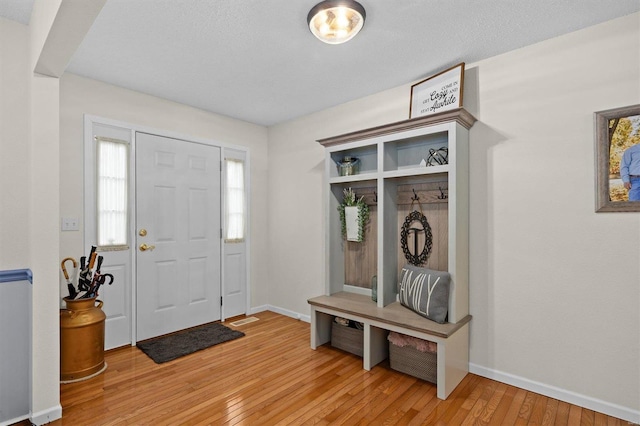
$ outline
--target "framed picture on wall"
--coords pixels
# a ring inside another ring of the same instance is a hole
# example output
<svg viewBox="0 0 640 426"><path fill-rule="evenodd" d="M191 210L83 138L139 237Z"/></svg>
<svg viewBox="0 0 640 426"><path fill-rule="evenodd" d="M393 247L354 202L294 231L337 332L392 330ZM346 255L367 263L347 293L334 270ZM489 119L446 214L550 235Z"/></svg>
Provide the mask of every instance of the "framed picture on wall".
<svg viewBox="0 0 640 426"><path fill-rule="evenodd" d="M640 212L640 105L629 106L602 111L594 112L595 126L596 182L596 212Z"/></svg>
<svg viewBox="0 0 640 426"><path fill-rule="evenodd" d="M462 107L463 103L464 63L460 63L448 69L415 84L411 87L410 110L410 118L415 118Z"/></svg>

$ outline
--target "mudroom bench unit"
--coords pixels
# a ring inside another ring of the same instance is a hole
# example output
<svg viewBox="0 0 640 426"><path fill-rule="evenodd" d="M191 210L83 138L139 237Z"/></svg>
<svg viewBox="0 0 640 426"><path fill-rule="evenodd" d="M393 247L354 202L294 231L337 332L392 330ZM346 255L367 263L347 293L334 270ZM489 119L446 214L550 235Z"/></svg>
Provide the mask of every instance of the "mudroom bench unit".
<svg viewBox="0 0 640 426"><path fill-rule="evenodd" d="M455 324L450 323L440 324L424 318L395 302L381 308L367 296L348 292L340 292L327 296L320 296L307 300L311 308L311 348L315 350L319 346L331 341L332 322L336 316L364 323L363 368L368 371L388 357L388 344L387 337L389 330L437 343L437 398L446 399L468 372L468 355L467 344L469 337L469 324L471 316L467 315Z"/></svg>
<svg viewBox="0 0 640 426"><path fill-rule="evenodd" d="M430 382L436 370L437 398L446 399L468 372L470 315L469 315L469 131L476 119L462 107L442 112L318 140L325 149L324 196L325 216L325 290L323 295L309 299L311 318L311 345L313 349L330 341L335 316L363 323L362 333L338 331L334 336L334 346L341 348L352 346L363 356L363 366L367 371L389 357L388 332L399 333L438 344L436 352L414 360L411 351L392 347L390 364L400 360L417 376L429 370ZM431 321L398 302L401 273L407 267L416 266L449 276L448 298L435 303L446 312L445 323ZM358 233L346 233L346 205L353 206L354 199L366 205L368 214L358 214Z"/></svg>

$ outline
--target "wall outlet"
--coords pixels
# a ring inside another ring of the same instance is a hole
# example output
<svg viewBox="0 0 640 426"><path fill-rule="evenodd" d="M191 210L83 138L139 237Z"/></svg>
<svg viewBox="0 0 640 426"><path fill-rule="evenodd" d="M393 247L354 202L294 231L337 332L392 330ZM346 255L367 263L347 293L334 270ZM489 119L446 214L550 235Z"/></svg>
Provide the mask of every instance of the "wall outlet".
<svg viewBox="0 0 640 426"><path fill-rule="evenodd" d="M79 220L76 218L63 217L61 221L61 230L64 231L78 231L79 229Z"/></svg>

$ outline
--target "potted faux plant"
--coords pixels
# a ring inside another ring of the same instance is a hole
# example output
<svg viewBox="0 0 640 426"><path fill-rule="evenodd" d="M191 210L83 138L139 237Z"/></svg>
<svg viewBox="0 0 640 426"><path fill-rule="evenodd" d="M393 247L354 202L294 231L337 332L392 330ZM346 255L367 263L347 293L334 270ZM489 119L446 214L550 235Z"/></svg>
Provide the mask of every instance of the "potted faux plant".
<svg viewBox="0 0 640 426"><path fill-rule="evenodd" d="M369 219L369 207L364 201L364 195L357 199L354 191L350 188L343 190L343 202L337 207L340 215L342 235L347 241L362 242L364 239L364 228Z"/></svg>

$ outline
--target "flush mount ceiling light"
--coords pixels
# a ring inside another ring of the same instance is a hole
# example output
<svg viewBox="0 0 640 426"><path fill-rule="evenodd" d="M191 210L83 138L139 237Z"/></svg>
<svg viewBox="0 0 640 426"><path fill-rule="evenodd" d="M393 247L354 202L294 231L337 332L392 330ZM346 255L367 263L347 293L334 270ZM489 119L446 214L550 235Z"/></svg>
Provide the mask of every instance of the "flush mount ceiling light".
<svg viewBox="0 0 640 426"><path fill-rule="evenodd" d="M307 18L310 30L319 40L329 44L341 44L353 38L363 27L366 15L364 8L357 2L353 0L325 0L313 7L310 11Z"/></svg>

